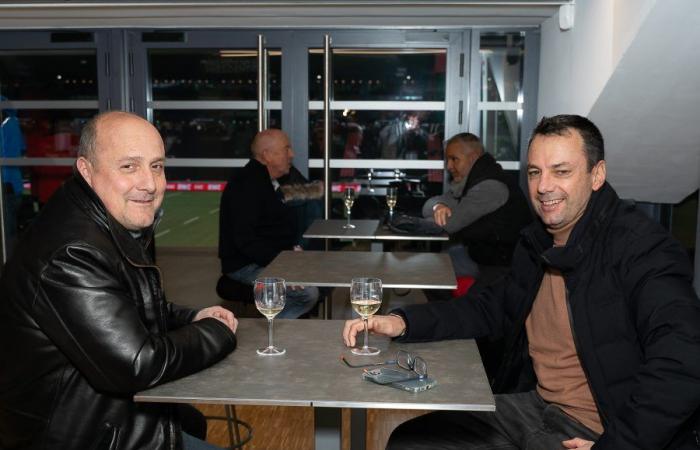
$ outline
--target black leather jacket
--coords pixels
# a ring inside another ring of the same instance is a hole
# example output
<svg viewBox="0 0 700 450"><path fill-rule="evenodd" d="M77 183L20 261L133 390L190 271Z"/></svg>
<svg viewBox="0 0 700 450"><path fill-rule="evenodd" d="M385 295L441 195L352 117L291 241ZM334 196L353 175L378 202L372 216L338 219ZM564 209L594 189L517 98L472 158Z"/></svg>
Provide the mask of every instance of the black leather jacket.
<svg viewBox="0 0 700 450"><path fill-rule="evenodd" d="M131 399L136 392L198 371L220 360L236 347L236 337L225 325L212 318L191 323L196 311L179 308L165 301L159 271L145 250L152 233L150 229L138 240L108 214L100 201L80 175L76 174L63 185L46 205L15 251L0 280L0 449L178 449L182 447L179 420L173 407L165 404L136 403Z"/></svg>
<svg viewBox="0 0 700 450"><path fill-rule="evenodd" d="M565 247L552 248L552 239L539 220L526 229L514 254L510 273L503 282L494 284L476 296L407 307L400 311L407 319L406 340L425 340L493 336L505 336L505 353L493 386L495 393L520 392L535 389L536 379L529 354L525 323L542 280L545 267L550 266L560 270L565 279L570 322L578 354L599 410L605 431L595 445L594 450L652 450L697 448L700 428L700 302L692 287L692 271L685 251L663 228L620 200L607 182L591 199L584 215L575 226Z"/></svg>

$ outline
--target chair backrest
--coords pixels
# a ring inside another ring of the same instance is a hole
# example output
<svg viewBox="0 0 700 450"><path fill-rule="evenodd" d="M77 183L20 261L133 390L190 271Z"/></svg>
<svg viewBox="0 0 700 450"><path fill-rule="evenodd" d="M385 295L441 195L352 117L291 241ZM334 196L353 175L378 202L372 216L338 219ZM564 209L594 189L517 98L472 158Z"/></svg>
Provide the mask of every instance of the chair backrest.
<svg viewBox="0 0 700 450"><path fill-rule="evenodd" d="M249 285L233 280L225 275L221 275L217 282L216 291L219 297L225 300L247 303L254 303L253 287Z"/></svg>

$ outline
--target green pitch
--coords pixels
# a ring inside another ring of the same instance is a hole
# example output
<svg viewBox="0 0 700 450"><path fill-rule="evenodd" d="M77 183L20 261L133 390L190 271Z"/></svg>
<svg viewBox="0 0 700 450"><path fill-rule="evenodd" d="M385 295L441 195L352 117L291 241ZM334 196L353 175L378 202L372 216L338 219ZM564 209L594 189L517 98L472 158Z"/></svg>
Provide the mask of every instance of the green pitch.
<svg viewBox="0 0 700 450"><path fill-rule="evenodd" d="M164 215L156 231L156 243L158 247L168 246L173 247L218 247L218 229L220 192L167 192L163 203Z"/></svg>

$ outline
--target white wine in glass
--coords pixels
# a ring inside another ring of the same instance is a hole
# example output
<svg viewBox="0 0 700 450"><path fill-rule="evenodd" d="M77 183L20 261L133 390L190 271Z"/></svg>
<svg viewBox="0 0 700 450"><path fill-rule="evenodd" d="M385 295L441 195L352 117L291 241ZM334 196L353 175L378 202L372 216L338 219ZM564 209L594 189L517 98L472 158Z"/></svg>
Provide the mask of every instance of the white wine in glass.
<svg viewBox="0 0 700 450"><path fill-rule="evenodd" d="M396 186L387 187L386 202L389 209L389 221L392 221L394 209L397 203L398 190Z"/></svg>
<svg viewBox="0 0 700 450"><path fill-rule="evenodd" d="M379 349L375 347L369 347L368 342L368 318L380 309L382 298L382 283L380 279L374 278L356 278L351 280L351 291L350 295L352 308L360 315L364 323L364 345L361 347L355 347L350 351L356 355L376 355L380 353Z"/></svg>
<svg viewBox="0 0 700 450"><path fill-rule="evenodd" d="M342 228L349 229L355 228L355 225L350 223L351 217L351 209L354 203L355 196L355 192L353 188L346 188L344 192L343 198L346 211L347 223Z"/></svg>
<svg viewBox="0 0 700 450"><path fill-rule="evenodd" d="M257 350L257 354L265 356L274 356L283 355L287 349L280 349L274 346L273 341L273 318L282 311L285 305L286 287L285 279L279 278L261 278L254 281L254 294L256 307L268 320L268 346Z"/></svg>

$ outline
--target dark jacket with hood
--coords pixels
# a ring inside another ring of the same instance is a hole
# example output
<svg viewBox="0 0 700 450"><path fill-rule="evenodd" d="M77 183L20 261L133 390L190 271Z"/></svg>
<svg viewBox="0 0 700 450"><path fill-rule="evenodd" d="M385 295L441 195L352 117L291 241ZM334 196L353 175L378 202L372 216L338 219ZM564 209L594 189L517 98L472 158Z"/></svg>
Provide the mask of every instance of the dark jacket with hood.
<svg viewBox="0 0 700 450"><path fill-rule="evenodd" d="M506 350L493 386L495 393L521 392L535 389L536 380L529 353L525 324L547 266L559 269L565 278L569 316L576 348L600 414L605 431L595 445L594 450L690 449L698 446L700 394L700 302L691 285L692 273L686 252L663 228L618 198L607 182L598 192L594 192L584 215L574 227L566 246L554 248L552 239L539 220L526 228L515 251L510 273L502 282L489 287L477 296L408 307L403 310L408 326L406 340L427 340L493 336L505 336Z"/></svg>
<svg viewBox="0 0 700 450"><path fill-rule="evenodd" d="M160 272L145 249L152 236L152 229L145 230L138 239L108 214L100 200L80 175L76 174L63 185L45 206L16 249L0 280L0 449L178 449L182 447L179 419L172 405L151 403L135 403L132 398L136 392L197 372L218 361L236 347L236 337L222 322L209 318L191 323L197 311L179 308L164 300Z"/></svg>

